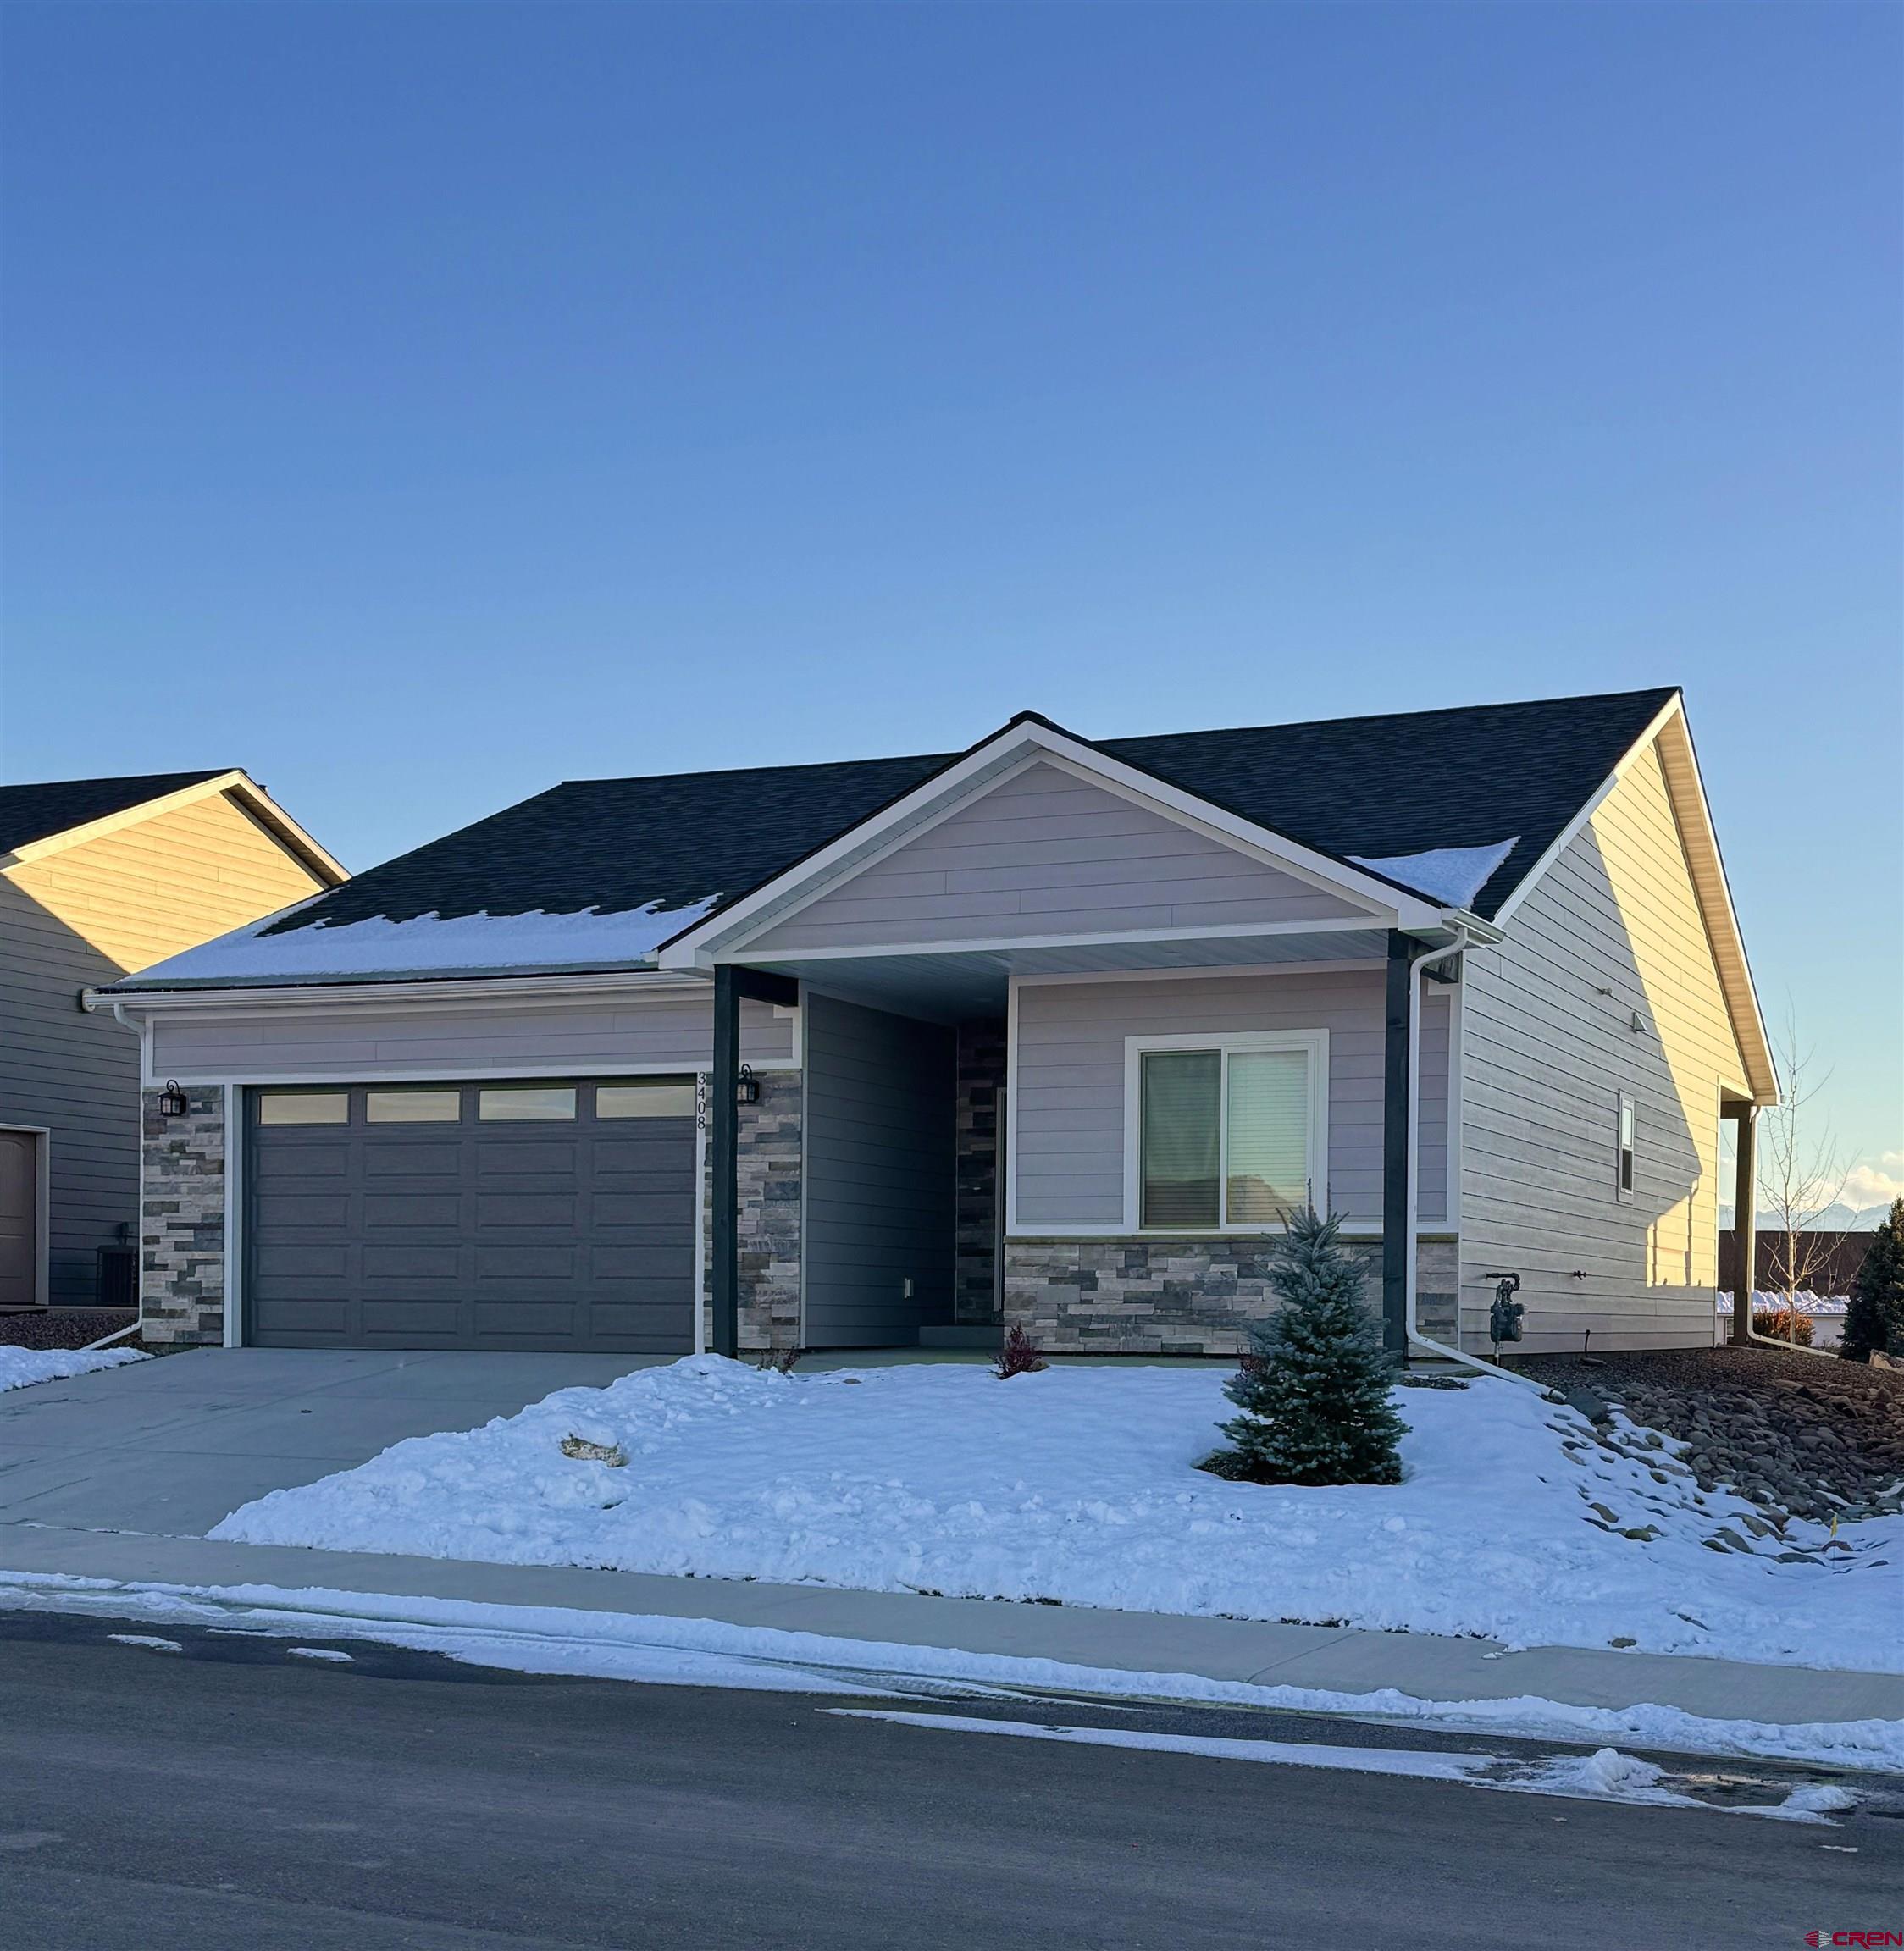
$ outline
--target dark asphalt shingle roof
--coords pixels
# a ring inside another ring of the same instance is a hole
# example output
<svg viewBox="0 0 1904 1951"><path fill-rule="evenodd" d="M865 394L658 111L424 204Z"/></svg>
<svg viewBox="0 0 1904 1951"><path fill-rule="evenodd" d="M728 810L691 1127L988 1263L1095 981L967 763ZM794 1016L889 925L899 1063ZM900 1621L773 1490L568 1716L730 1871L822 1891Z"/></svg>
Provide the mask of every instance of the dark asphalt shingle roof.
<svg viewBox="0 0 1904 1951"><path fill-rule="evenodd" d="M9 852L220 776L224 768L192 771L0 786L0 852Z"/></svg>
<svg viewBox="0 0 1904 1951"><path fill-rule="evenodd" d="M1666 688L1609 695L1095 742L1099 750L1327 854L1377 858L1519 841L1472 905L1489 916L1602 782L1674 692ZM267 933L378 918L398 921L420 917L692 907L716 893L732 902L917 785L959 755L943 754L841 763L567 782L363 874L290 915Z"/></svg>

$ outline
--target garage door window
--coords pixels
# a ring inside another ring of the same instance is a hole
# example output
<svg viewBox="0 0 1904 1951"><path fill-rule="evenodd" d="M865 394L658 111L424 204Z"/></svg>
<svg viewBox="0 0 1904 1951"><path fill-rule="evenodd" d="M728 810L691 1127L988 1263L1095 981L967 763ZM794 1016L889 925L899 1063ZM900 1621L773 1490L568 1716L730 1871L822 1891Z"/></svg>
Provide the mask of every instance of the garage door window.
<svg viewBox="0 0 1904 1951"><path fill-rule="evenodd" d="M460 1121L462 1095L458 1088L416 1089L367 1092L366 1096L366 1121L371 1124L426 1124L454 1123Z"/></svg>
<svg viewBox="0 0 1904 1951"><path fill-rule="evenodd" d="M595 1105L597 1118L602 1119L691 1117L695 1111L695 1092L692 1080L660 1079L602 1085L596 1089Z"/></svg>
<svg viewBox="0 0 1904 1951"><path fill-rule="evenodd" d="M349 1099L347 1092L261 1092L257 1106L259 1123L267 1125L342 1125L349 1122Z"/></svg>
<svg viewBox="0 0 1904 1951"><path fill-rule="evenodd" d="M577 1092L573 1086L484 1086L479 1092L479 1118L484 1121L573 1120L577 1114Z"/></svg>

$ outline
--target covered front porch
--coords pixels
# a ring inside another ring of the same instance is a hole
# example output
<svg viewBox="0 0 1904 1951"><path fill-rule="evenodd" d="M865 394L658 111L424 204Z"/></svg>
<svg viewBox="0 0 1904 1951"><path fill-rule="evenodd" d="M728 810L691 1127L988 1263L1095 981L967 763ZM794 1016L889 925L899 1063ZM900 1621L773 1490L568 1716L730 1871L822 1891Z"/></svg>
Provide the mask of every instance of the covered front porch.
<svg viewBox="0 0 1904 1951"><path fill-rule="evenodd" d="M1071 1354L1230 1355L1245 1345L1249 1323L1274 1306L1267 1275L1281 1209L1303 1198L1343 1213L1389 1347L1401 1353L1414 1338L1453 1339L1458 1277L1450 1081L1458 1034L1458 937L1448 929L1409 932L1337 920L1233 936L877 953L783 954L714 964L714 1060L708 1099L707 1345L717 1352L866 1347L985 1348L1020 1324L1049 1351ZM740 1063L739 1013L745 1000L799 1007L803 1047L799 1071L756 1077Z"/></svg>

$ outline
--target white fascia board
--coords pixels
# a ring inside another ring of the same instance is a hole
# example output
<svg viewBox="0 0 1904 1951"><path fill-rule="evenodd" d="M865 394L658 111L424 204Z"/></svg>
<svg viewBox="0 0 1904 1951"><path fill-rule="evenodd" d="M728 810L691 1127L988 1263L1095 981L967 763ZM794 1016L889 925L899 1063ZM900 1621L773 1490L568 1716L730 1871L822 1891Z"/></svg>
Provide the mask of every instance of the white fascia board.
<svg viewBox="0 0 1904 1951"><path fill-rule="evenodd" d="M1674 717L1684 716L1680 695L1677 691L1627 749L1608 777L1556 837L1497 908L1492 926L1497 934L1569 846L1586 827L1632 765Z"/></svg>
<svg viewBox="0 0 1904 1951"><path fill-rule="evenodd" d="M589 994L700 993L710 988L707 977L690 972L642 971L534 975L506 978L435 979L137 990L89 989L83 992L86 1009L173 1014L226 1014L233 1011L322 1009L372 1005L384 1010L412 1008L435 1009L462 1005L480 1009L502 999L512 1003L564 1003Z"/></svg>
<svg viewBox="0 0 1904 1951"><path fill-rule="evenodd" d="M706 968L718 956L741 948L750 936L920 829L1023 761L1039 757L1054 759L1075 773L1165 812L1227 843L1345 897L1366 903L1377 925L1415 928L1439 925L1441 905L1231 813L1039 722L1015 723L899 800L724 910L662 946L658 959L663 969Z"/></svg>
<svg viewBox="0 0 1904 1951"><path fill-rule="evenodd" d="M1695 891L1706 919L1709 941L1716 933L1737 962L1737 975L1728 981L1727 955L1715 952L1714 960L1730 1005L1733 988L1742 986L1742 1008L1730 1010L1755 1099L1761 1107L1777 1104L1780 1093L1777 1069L1710 810L1688 722L1680 710L1669 733L1689 777L1690 793L1677 791L1663 743L1662 771L1684 845L1690 837L1703 860L1713 890L1709 896L1694 871Z"/></svg>
<svg viewBox="0 0 1904 1951"><path fill-rule="evenodd" d="M1777 1103L1779 1088L1769 1044L1685 715L1682 694L1676 691L1626 750L1605 781L1558 836L1497 910L1493 926L1494 940L1558 858L1581 832L1641 755L1658 743L1662 746L1662 770L1684 846L1689 840L1704 859L1716 899L1700 887L1699 863L1688 859L1720 980L1757 1103ZM1663 749L1669 736L1675 741L1690 782L1690 792L1677 789ZM1722 940L1736 959L1739 975L1732 978L1717 947ZM1743 1009L1734 1007L1734 989L1743 983Z"/></svg>

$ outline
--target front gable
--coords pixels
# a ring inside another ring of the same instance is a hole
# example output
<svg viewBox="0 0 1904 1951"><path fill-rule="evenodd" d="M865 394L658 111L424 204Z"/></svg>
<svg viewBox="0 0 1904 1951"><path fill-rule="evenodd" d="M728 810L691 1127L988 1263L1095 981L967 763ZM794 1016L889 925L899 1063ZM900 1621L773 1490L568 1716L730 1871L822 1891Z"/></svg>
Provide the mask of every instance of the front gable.
<svg viewBox="0 0 1904 1951"><path fill-rule="evenodd" d="M1338 921L1370 926L1370 909L1042 757L1022 765L747 941L749 954L1017 942L1023 939L1228 931Z"/></svg>
<svg viewBox="0 0 1904 1951"><path fill-rule="evenodd" d="M1111 756L1043 720L1023 717L810 856L662 947L663 967L706 967L717 960L800 959L1066 942L1438 926L1441 906L1390 881L1255 824Z"/></svg>

